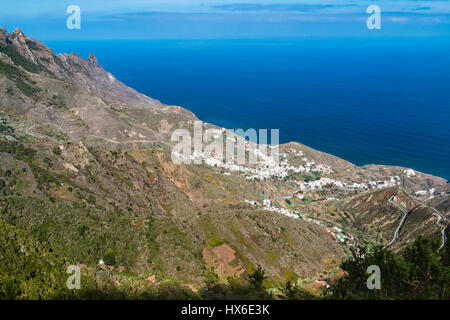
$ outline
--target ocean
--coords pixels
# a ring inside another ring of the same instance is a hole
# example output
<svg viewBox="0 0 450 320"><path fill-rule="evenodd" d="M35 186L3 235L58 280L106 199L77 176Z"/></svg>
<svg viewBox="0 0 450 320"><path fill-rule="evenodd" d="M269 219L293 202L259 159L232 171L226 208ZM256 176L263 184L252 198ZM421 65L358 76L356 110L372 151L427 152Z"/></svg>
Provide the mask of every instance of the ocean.
<svg viewBox="0 0 450 320"><path fill-rule="evenodd" d="M403 166L450 179L450 41L443 37L373 37L347 38L305 37L292 39L208 40L91 41L52 41L46 42L55 53L75 52L86 58L91 51L96 55L101 65L124 83L145 94L166 104L180 105L194 112L201 120L232 129L264 128L280 130L280 142L298 141L315 149L335 155L359 165L370 164L386 164Z"/></svg>

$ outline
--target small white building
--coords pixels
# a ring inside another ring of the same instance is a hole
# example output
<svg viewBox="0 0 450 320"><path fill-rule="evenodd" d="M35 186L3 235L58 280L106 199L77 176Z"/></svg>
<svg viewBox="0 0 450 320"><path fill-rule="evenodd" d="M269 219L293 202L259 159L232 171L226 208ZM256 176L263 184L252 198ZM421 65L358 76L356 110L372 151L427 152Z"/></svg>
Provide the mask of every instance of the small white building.
<svg viewBox="0 0 450 320"><path fill-rule="evenodd" d="M416 175L415 171L411 169L406 169L405 171L404 169L404 173L408 176L406 177L411 177Z"/></svg>

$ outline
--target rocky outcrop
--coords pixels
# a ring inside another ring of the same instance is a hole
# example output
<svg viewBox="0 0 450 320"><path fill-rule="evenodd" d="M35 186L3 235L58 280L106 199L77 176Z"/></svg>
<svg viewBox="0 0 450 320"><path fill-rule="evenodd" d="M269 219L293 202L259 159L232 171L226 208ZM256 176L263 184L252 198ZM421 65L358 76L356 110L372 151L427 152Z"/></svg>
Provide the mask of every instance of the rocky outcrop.
<svg viewBox="0 0 450 320"><path fill-rule="evenodd" d="M4 48L6 47L8 42L6 29L5 28L1 28L0 31L0 49Z"/></svg>
<svg viewBox="0 0 450 320"><path fill-rule="evenodd" d="M83 89L100 98L108 104L132 107L150 107L161 106L160 102L144 95L125 85L114 77L113 75L102 68L96 57L92 53L86 60L75 54L61 54L55 55L45 44L28 37L18 28L12 34L8 34L5 29L0 29L0 48L10 46L25 59L36 67L27 71L38 72L47 72L62 81L71 83L77 87Z"/></svg>
<svg viewBox="0 0 450 320"><path fill-rule="evenodd" d="M89 67L94 68L100 68L100 66L97 59L95 55L91 54L90 54L87 60L87 63Z"/></svg>

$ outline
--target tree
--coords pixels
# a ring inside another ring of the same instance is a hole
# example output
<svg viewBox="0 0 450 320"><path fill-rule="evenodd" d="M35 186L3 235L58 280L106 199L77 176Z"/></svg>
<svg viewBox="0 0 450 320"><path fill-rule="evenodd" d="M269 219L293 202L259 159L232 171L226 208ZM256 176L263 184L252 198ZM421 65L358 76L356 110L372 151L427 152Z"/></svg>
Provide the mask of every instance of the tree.
<svg viewBox="0 0 450 320"><path fill-rule="evenodd" d="M283 294L285 296L281 298L291 299L295 299L299 291L299 289L297 283L296 283L293 285L291 281L292 280L288 280L285 285L285 286L280 288L280 290Z"/></svg>
<svg viewBox="0 0 450 320"><path fill-rule="evenodd" d="M284 294L282 295L277 296L282 299L295 300L300 300L313 299L314 297L313 295L300 288L296 282L294 283L290 280L288 280L285 285L279 288L279 290Z"/></svg>
<svg viewBox="0 0 450 320"><path fill-rule="evenodd" d="M364 258L355 254L353 258L342 263L341 267L346 275L333 283L329 289L328 296L333 299L450 299L450 266L448 262L450 247L448 240L445 247L438 252L439 243L419 238L414 243L411 247L396 255L382 247L375 247L372 251L363 248ZM366 284L368 276L367 268L372 265L380 267L381 277L381 288L369 290Z"/></svg>
<svg viewBox="0 0 450 320"><path fill-rule="evenodd" d="M249 274L248 280L250 283L251 287L257 291L260 291L264 289L263 285L263 281L268 278L267 277L265 274L265 270L260 266L258 266L256 270L250 276Z"/></svg>

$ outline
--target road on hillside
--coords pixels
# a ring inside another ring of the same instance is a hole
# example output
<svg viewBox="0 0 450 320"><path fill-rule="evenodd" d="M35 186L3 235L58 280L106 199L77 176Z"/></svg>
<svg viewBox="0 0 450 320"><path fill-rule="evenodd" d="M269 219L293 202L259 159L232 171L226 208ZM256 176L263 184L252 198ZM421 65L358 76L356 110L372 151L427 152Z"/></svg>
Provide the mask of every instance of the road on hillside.
<svg viewBox="0 0 450 320"><path fill-rule="evenodd" d="M398 240L399 234L401 230L404 225L409 214L409 212L401 205L392 199L396 196L394 195L387 201L394 205L403 212L404 216L402 218L396 230L393 238L388 244L384 246L384 248L388 247L394 243Z"/></svg>
<svg viewBox="0 0 450 320"><path fill-rule="evenodd" d="M446 217L442 214L436 209L435 208L428 205L415 198L413 198L414 200L420 204L433 210L433 211L438 217L436 224L441 228L441 235L442 233L441 241L441 245L438 250L439 252L445 244L447 240L447 236L446 235L448 227L442 224L446 221Z"/></svg>

